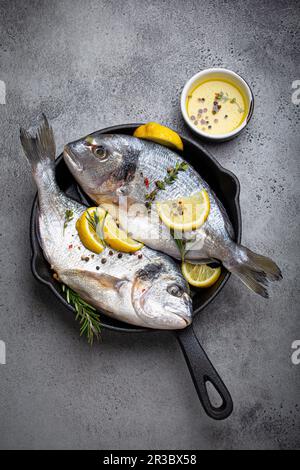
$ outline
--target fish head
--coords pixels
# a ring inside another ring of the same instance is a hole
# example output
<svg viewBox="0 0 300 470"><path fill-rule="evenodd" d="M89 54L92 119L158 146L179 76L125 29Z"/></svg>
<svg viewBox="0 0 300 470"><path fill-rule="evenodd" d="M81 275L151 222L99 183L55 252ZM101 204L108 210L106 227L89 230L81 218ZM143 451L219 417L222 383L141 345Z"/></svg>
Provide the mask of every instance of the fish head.
<svg viewBox="0 0 300 470"><path fill-rule="evenodd" d="M134 178L138 163L138 158L140 150L140 145L139 140L125 135L102 134L97 132L71 143L65 146L63 155L66 163L70 171L76 180L84 190L90 197L98 202L98 196L113 195L124 196L128 194L130 184Z"/></svg>
<svg viewBox="0 0 300 470"><path fill-rule="evenodd" d="M192 323L192 302L189 293L188 285L176 267L175 270L172 262L171 269L167 264L159 262L150 262L147 265L137 272L133 285L132 292L132 303L136 313L145 326L153 328L164 329L182 329Z"/></svg>

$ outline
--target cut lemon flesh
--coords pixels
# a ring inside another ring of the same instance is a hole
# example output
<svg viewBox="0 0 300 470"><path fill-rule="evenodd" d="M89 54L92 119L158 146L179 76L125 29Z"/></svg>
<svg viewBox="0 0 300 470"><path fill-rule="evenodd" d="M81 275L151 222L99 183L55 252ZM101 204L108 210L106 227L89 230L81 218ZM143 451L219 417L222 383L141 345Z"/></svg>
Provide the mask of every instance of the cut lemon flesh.
<svg viewBox="0 0 300 470"><path fill-rule="evenodd" d="M199 228L206 220L210 211L210 200L207 191L203 189L202 191L189 197L184 197L174 200L163 201L156 204L159 216L166 226L171 229L183 231L190 231Z"/></svg>
<svg viewBox="0 0 300 470"><path fill-rule="evenodd" d="M207 265L192 264L187 262L182 262L182 271L183 275L189 284L196 287L205 288L212 286L218 279L221 273L221 267L213 268Z"/></svg>
<svg viewBox="0 0 300 470"><path fill-rule="evenodd" d="M78 232L79 237L83 245L89 250L95 253L101 253L104 249L104 245L101 240L96 231L97 222L103 220L107 211L99 207L91 207L85 211L77 221L76 224L76 228ZM96 218L94 217L96 213Z"/></svg>
<svg viewBox="0 0 300 470"><path fill-rule="evenodd" d="M139 127L135 130L133 135L138 138L154 141L155 142L173 149L183 150L183 143L181 138L176 132L169 128L158 123L154 122L150 122Z"/></svg>
<svg viewBox="0 0 300 470"><path fill-rule="evenodd" d="M111 216L112 215L107 214L103 226L103 235L106 243L111 247L116 250L129 253L130 252L134 252L141 249L143 246L143 244L137 241L130 238L126 233L126 232L118 227L115 221Z"/></svg>

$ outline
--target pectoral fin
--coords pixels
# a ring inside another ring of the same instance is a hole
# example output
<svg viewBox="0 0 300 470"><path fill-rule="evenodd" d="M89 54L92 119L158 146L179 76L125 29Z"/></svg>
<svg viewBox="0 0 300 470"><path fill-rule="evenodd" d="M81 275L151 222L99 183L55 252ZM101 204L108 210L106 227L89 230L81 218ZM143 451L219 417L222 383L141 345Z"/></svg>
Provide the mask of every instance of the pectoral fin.
<svg viewBox="0 0 300 470"><path fill-rule="evenodd" d="M95 282L95 284L98 288L107 289L111 289L119 292L121 288L125 284L129 282L128 278L123 278L107 274L106 273L93 272L85 270L75 269L73 270L67 270L60 274L60 278L63 278L71 280L80 286L80 282L84 283L88 281Z"/></svg>

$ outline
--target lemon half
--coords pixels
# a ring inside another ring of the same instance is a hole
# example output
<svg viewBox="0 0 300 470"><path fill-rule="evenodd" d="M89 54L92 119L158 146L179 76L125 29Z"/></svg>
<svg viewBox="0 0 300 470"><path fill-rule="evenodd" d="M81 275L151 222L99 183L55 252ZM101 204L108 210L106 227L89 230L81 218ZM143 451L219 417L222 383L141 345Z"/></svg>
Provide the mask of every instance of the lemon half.
<svg viewBox="0 0 300 470"><path fill-rule="evenodd" d="M189 197L184 197L174 200L169 200L156 203L158 214L165 225L171 229L183 231L190 231L199 228L206 220L210 211L210 200L207 191L203 189L202 191Z"/></svg>
<svg viewBox="0 0 300 470"><path fill-rule="evenodd" d="M99 207L91 207L86 210L80 217L76 223L76 228L78 232L79 237L83 245L89 250L95 253L101 253L104 249L104 245L101 240L96 231L97 222L102 221L104 219L106 212L105 210Z"/></svg>
<svg viewBox="0 0 300 470"><path fill-rule="evenodd" d="M134 252L141 249L143 246L143 244L137 241L132 239L127 235L125 231L119 228L114 220L111 215L107 214L104 223L103 228L103 232L104 238L106 243L116 250L129 253L130 252Z"/></svg>
<svg viewBox="0 0 300 470"><path fill-rule="evenodd" d="M169 128L158 123L154 122L150 122L140 126L134 131L134 137L153 141L162 145L170 148L179 150L183 150L183 143L181 138L176 132Z"/></svg>
<svg viewBox="0 0 300 470"><path fill-rule="evenodd" d="M207 265L192 264L187 262L182 262L182 271L183 275L189 284L196 287L202 288L206 288L211 286L218 280L221 273L221 267L213 268Z"/></svg>
<svg viewBox="0 0 300 470"><path fill-rule="evenodd" d="M106 210L101 207L91 207L85 211L77 221L76 226L80 240L87 249L97 254L103 251L106 243L112 248L118 251L127 252L134 252L142 248L143 244L132 239L127 235L125 231L119 228L112 216L108 214Z"/></svg>

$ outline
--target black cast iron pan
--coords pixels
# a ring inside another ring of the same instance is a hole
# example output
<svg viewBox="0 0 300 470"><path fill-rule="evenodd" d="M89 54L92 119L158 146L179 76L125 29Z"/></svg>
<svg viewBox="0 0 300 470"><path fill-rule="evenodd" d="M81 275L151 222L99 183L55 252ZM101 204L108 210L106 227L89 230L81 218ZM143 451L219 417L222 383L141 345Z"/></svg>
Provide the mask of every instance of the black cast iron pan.
<svg viewBox="0 0 300 470"><path fill-rule="evenodd" d="M175 333L181 347L188 366L200 400L207 414L211 417L218 420L225 419L231 414L233 407L232 399L225 385L208 358L195 334L192 325L184 330L180 330ZM241 219L239 201L239 181L230 171L224 169L207 150L197 143L187 138L182 138L184 145L183 157L189 162L208 183L224 205L235 230L235 240L240 243L241 237ZM41 282L47 285L68 309L75 312L74 308L67 303L61 291L59 283L53 279L50 267L44 257L38 241L36 228L38 201L36 195L32 208L30 234L32 249L32 261L31 265L34 276ZM58 184L69 196L82 202L87 203L86 199L68 170L61 154L56 161L56 175ZM222 267L222 273L217 283L207 289L193 291L193 307L195 315L205 308L223 288L231 275ZM123 332L129 332L154 331L152 330L133 326L111 318L100 312L102 327ZM134 129L141 124L128 124L103 129L101 133L115 133L132 134ZM222 399L222 404L218 408L212 404L207 388L208 381L212 384Z"/></svg>

